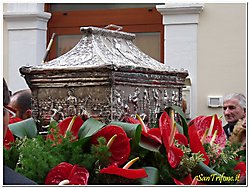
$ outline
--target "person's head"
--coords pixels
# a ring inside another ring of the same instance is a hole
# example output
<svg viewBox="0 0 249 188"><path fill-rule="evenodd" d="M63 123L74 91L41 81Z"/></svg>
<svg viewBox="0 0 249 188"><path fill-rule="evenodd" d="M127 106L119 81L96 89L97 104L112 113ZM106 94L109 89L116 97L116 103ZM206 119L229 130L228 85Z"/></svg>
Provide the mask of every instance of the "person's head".
<svg viewBox="0 0 249 188"><path fill-rule="evenodd" d="M4 78L3 79L3 136L5 137L9 121L9 113L7 108L6 108L10 101L10 93L6 82Z"/></svg>
<svg viewBox="0 0 249 188"><path fill-rule="evenodd" d="M223 97L223 111L225 118L228 123L232 123L236 122L240 119L241 119L245 118L246 114L246 99L244 95L239 93L230 93L232 94L228 94Z"/></svg>
<svg viewBox="0 0 249 188"><path fill-rule="evenodd" d="M26 89L15 92L11 97L11 100L9 106L14 109L16 110L16 117L18 117L22 119L26 119L31 117L31 99L32 95L31 94L31 90L29 89Z"/></svg>

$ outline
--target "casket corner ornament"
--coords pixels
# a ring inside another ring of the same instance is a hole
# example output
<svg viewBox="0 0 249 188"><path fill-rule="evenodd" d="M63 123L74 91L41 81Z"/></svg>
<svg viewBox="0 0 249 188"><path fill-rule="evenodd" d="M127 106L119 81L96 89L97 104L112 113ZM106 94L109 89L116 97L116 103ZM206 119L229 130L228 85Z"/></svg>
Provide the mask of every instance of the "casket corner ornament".
<svg viewBox="0 0 249 188"><path fill-rule="evenodd" d="M149 122L154 123L160 114L169 104L181 106L182 95L185 79L189 74L185 69L178 70L161 63L139 50L133 42L135 38L135 34L125 32L118 30L112 30L107 28L89 27L81 27L82 37L78 43L71 50L60 56L52 60L37 66L24 66L20 68L20 73L25 79L32 92L32 104L33 118L38 121L43 125L48 124L51 117L56 113L60 112L62 118L78 114L86 113L105 122L116 120L120 120L125 114L148 114Z"/></svg>

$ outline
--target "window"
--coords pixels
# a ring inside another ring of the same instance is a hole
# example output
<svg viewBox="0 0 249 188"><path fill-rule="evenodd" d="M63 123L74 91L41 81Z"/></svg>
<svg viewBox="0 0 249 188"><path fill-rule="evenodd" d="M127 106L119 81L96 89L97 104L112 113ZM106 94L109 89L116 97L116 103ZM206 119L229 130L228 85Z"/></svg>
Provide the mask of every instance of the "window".
<svg viewBox="0 0 249 188"><path fill-rule="evenodd" d="M57 33L50 51L49 60L53 59L63 54L75 46L80 39L81 38L80 27L87 26L104 27L110 24L118 25L123 27L122 31L128 32L137 34L134 42L142 51L157 60L163 63L164 43L163 39L164 37L164 27L162 24L162 15L155 9L156 4L90 4L70 4L46 4L46 11L52 13L52 16L48 24L48 41L49 41L53 33Z"/></svg>

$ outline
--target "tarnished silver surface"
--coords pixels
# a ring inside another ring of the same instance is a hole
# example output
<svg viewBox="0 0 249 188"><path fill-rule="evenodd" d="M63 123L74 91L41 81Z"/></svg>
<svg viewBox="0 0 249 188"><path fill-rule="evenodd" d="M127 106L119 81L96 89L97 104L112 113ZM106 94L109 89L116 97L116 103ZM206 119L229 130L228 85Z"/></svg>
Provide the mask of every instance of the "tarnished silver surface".
<svg viewBox="0 0 249 188"><path fill-rule="evenodd" d="M95 67L108 65L119 66L130 66L148 68L153 70L164 71L170 71L187 72L184 70L176 70L157 61L141 51L134 45L133 41L135 38L135 34L93 27L80 27L83 34L81 39L76 46L69 51L63 55L45 64L38 66L40 68L48 68L53 69L53 68L78 67Z"/></svg>
<svg viewBox="0 0 249 188"><path fill-rule="evenodd" d="M186 70L177 70L163 64L150 57L142 52L133 44L134 34L93 27L81 27L83 37L73 49L61 56L44 64L34 67L23 66L19 69L32 91L33 99L32 105L33 113L33 117L43 125L48 124L51 117L59 120L75 114L86 114L104 121L119 120L125 115L138 114L143 115L145 113L150 124L155 123L159 114L163 111L165 107L173 104L181 106L182 90L184 86L184 81L188 74Z"/></svg>

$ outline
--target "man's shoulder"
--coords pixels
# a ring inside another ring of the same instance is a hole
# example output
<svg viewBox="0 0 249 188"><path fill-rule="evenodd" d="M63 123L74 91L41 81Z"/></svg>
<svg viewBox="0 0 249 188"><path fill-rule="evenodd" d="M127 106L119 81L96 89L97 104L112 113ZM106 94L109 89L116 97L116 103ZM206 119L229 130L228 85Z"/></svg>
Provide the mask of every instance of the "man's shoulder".
<svg viewBox="0 0 249 188"><path fill-rule="evenodd" d="M223 125L223 129L225 129L225 130L229 128L230 126L230 124L228 122L224 127Z"/></svg>
<svg viewBox="0 0 249 188"><path fill-rule="evenodd" d="M35 183L35 182L20 174L16 172L12 169L6 166L4 166L3 173L4 173L3 178L3 184L6 185L35 185L38 183Z"/></svg>

